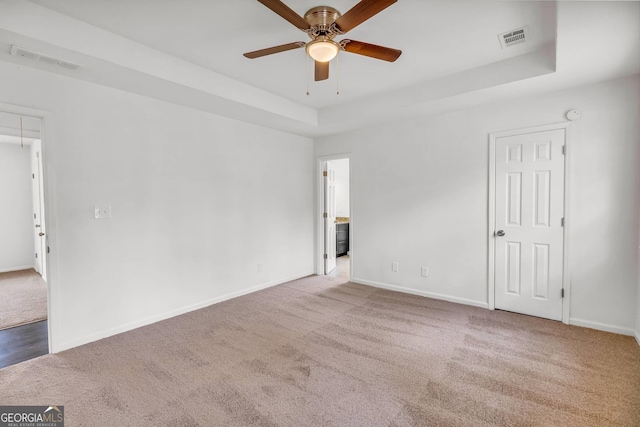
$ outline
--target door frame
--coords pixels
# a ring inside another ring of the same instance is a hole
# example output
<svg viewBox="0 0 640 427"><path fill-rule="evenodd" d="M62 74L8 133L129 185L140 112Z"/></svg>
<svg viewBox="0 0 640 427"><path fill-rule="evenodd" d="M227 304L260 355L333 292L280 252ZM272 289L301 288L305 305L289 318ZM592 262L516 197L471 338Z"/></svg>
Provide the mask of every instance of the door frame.
<svg viewBox="0 0 640 427"><path fill-rule="evenodd" d="M353 222L353 187L352 182L353 172L353 158L351 153L343 153L334 155L316 157L316 168L315 172L316 178L316 202L315 215L316 233L315 268L316 274L320 276L325 275L324 270L324 223L323 219L324 205L324 197L323 166L324 162L335 160L349 159L349 213L350 217L349 234L349 252L350 274L349 280L351 281L353 277L353 252L352 248Z"/></svg>
<svg viewBox="0 0 640 427"><path fill-rule="evenodd" d="M572 125L571 121L558 123L491 133L489 135L489 174L488 203L488 226L487 230L488 250L488 309L495 310L495 239L494 235L495 229L495 146L497 138L562 129L565 131L564 182L564 217L563 240L563 262L562 285L564 296L562 304L562 322L569 325L570 313L571 288L570 271L570 244L569 240L571 223L570 202L571 198L570 171L571 161Z"/></svg>
<svg viewBox="0 0 640 427"><path fill-rule="evenodd" d="M57 244L57 230L55 212L55 186L53 170L53 160L54 154L53 139L53 112L0 102L0 112L31 117L39 119L41 126L40 130L42 173L44 201L44 206L42 206L43 216L47 222L45 246L50 250L45 258L47 277L47 313L49 354L58 352L56 337L59 330L57 312L59 292L58 287Z"/></svg>

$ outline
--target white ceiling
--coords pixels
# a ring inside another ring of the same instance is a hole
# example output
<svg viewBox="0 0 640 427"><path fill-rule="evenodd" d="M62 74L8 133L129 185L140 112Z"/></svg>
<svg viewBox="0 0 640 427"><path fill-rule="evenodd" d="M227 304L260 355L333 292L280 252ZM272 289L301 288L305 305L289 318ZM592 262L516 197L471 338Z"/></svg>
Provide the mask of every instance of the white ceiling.
<svg viewBox="0 0 640 427"><path fill-rule="evenodd" d="M310 84L311 96L306 96L306 56L303 48L252 60L245 58L241 53L296 41L309 41L308 36L255 0L214 1L206 0L159 1L155 0L33 0L33 2L232 78L315 108L333 105L375 93L381 93L533 51L555 40L555 5L550 2L519 2L399 1L337 40L348 38L401 49L404 53L396 63L390 63L348 53L340 55L340 96L336 96L337 72L333 61L329 81ZM502 50L496 35L529 24L533 36L531 42ZM316 0L283 0L302 17L307 10L324 3ZM357 0L330 0L331 5L344 13L356 4Z"/></svg>
<svg viewBox="0 0 640 427"><path fill-rule="evenodd" d="M504 97L539 92L541 86L550 90L640 72L639 3L523 1L437 0L400 0L342 37L401 49L404 53L394 64L348 53L340 54L339 73L332 62L330 80L318 82L307 76L304 49L300 49L251 60L241 56L245 52L296 41L309 40L305 34L255 0L214 1L208 0L0 0L0 60L17 62L272 127L309 136L326 135L385 120L390 120L476 104L476 91L495 91L485 99ZM7 55L12 44L84 65L79 71L69 71ZM496 35L526 25L530 28L527 42L502 50ZM318 4L316 0L284 0L287 5L301 15ZM327 3L344 13L358 0L333 0ZM311 93L306 96L308 79Z"/></svg>

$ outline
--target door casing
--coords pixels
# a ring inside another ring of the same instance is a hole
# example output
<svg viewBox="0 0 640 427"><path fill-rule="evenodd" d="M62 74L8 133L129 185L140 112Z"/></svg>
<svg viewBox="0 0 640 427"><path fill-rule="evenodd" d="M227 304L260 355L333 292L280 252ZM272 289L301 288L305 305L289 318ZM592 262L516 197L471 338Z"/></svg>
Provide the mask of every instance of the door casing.
<svg viewBox="0 0 640 427"><path fill-rule="evenodd" d="M494 236L495 228L495 174L496 170L495 157L496 138L561 129L565 130L565 142L566 152L564 158L565 165L564 174L564 216L565 220L563 231L563 270L562 277L564 293L562 319L562 323L569 324L570 314L571 287L570 272L570 228L571 224L570 199L571 188L570 179L571 153L572 125L569 121L559 123L493 133L489 134L489 174L488 203L488 230L487 234L488 244L488 289L487 297L489 309L495 309L495 244L496 240Z"/></svg>
<svg viewBox="0 0 640 427"><path fill-rule="evenodd" d="M42 164L41 172L44 183L43 193L44 197L43 215L47 220L46 241L45 246L48 252L44 259L47 278L47 296L48 330L49 353L55 353L59 351L56 339L56 333L59 329L57 312L58 302L58 279L56 235L57 231L54 204L55 184L52 170L54 149L53 148L53 114L49 111L5 103L0 103L0 112L31 117L40 119L41 160Z"/></svg>
<svg viewBox="0 0 640 427"><path fill-rule="evenodd" d="M316 200L315 217L316 231L315 270L317 275L325 275L324 268L324 222L323 218L324 206L324 183L322 174L324 169L324 162L343 159L349 159L349 180L350 190L349 199L350 213L349 242L353 241L352 237L354 224L353 189L352 183L353 169L353 159L351 153L333 155L316 157ZM350 281L353 277L354 253L352 249L349 254L350 274ZM352 248L350 243L350 250Z"/></svg>

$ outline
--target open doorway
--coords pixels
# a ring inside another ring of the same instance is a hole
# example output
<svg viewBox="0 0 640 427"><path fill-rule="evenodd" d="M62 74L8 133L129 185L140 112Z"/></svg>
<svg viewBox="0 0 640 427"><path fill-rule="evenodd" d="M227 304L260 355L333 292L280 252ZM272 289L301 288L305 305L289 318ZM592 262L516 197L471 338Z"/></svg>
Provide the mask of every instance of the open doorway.
<svg viewBox="0 0 640 427"><path fill-rule="evenodd" d="M319 264L318 273L350 280L352 267L352 250L353 244L352 235L351 194L350 182L351 178L351 162L348 155L347 155L319 159L319 167L321 171L322 183L319 188L320 198L319 208L322 220L319 227L320 243L319 247L322 258Z"/></svg>
<svg viewBox="0 0 640 427"><path fill-rule="evenodd" d="M0 111L0 197L3 201L3 207L0 211L0 368L48 353L48 300L46 249L46 227L44 211L44 181L40 132L41 122L39 118Z"/></svg>

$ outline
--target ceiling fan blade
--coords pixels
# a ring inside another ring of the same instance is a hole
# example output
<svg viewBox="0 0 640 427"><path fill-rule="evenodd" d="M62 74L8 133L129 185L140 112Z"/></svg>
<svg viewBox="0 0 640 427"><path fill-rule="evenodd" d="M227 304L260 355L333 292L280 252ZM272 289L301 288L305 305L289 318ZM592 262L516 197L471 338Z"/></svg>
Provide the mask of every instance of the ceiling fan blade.
<svg viewBox="0 0 640 427"><path fill-rule="evenodd" d="M315 81L319 81L328 79L329 75L329 62L323 62L315 61Z"/></svg>
<svg viewBox="0 0 640 427"><path fill-rule="evenodd" d="M346 33L357 26L396 2L398 0L362 0L352 8L335 21L335 25L342 33Z"/></svg>
<svg viewBox="0 0 640 427"><path fill-rule="evenodd" d="M305 30L311 28L308 22L302 17L279 0L257 0L261 3L283 18L288 21L301 30Z"/></svg>
<svg viewBox="0 0 640 427"><path fill-rule="evenodd" d="M281 45L259 50L251 52L244 53L243 55L248 58L253 59L268 55L286 51L299 48L305 46L305 42L294 42L287 44Z"/></svg>
<svg viewBox="0 0 640 427"><path fill-rule="evenodd" d="M348 52L366 56L377 59L393 62L401 55L402 51L400 50L381 46L353 40L342 40L340 43L344 50Z"/></svg>

